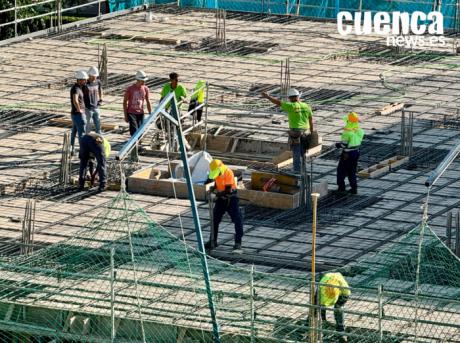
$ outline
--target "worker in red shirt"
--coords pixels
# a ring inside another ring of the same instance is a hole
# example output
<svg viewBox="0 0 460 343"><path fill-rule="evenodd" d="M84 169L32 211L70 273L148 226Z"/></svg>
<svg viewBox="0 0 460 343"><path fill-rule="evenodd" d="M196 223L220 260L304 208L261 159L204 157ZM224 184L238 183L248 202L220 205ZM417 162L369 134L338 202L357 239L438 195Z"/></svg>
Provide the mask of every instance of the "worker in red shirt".
<svg viewBox="0 0 460 343"><path fill-rule="evenodd" d="M206 250L211 250L218 246L217 242L218 228L225 212L227 212L235 226L235 243L233 248L234 252L241 252L241 246L243 234L243 220L239 205L239 199L237 195L237 185L232 170L229 168L220 160L215 159L210 162L210 168L209 179L214 180L215 184L213 190L217 195L213 211L213 240L208 241L205 245Z"/></svg>

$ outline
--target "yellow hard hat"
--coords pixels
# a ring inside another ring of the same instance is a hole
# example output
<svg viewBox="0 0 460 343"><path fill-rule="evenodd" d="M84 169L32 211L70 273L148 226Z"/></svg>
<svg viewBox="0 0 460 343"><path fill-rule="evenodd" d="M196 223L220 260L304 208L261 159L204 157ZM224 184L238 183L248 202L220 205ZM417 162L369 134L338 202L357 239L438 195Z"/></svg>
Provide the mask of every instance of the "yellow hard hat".
<svg viewBox="0 0 460 343"><path fill-rule="evenodd" d="M338 298L340 294L340 289L337 287L333 287L335 286L339 286L340 284L339 280L331 279L326 282L328 284L324 286L324 292L327 297L331 299Z"/></svg>
<svg viewBox="0 0 460 343"><path fill-rule="evenodd" d="M218 159L215 159L210 162L209 167L210 168L209 179L214 179L219 175L221 171L221 167L224 165L222 161Z"/></svg>
<svg viewBox="0 0 460 343"><path fill-rule="evenodd" d="M359 118L357 113L353 112L350 112L347 117L347 120L348 122L357 123L359 122Z"/></svg>

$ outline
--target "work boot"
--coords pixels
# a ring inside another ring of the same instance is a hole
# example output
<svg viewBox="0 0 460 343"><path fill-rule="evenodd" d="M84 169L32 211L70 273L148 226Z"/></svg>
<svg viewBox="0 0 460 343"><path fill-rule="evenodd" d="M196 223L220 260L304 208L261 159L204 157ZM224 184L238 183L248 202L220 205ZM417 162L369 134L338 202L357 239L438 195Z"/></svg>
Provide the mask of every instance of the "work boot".
<svg viewBox="0 0 460 343"><path fill-rule="evenodd" d="M218 246L217 241L209 241L205 243L205 249L206 251L210 251L214 249Z"/></svg>
<svg viewBox="0 0 460 343"><path fill-rule="evenodd" d="M98 188L98 192L102 192L106 190L107 190L107 185L100 185Z"/></svg>
<svg viewBox="0 0 460 343"><path fill-rule="evenodd" d="M244 253L243 252L242 248L241 247L241 243L235 243L233 247L233 253L240 254Z"/></svg>
<svg viewBox="0 0 460 343"><path fill-rule="evenodd" d="M349 192L350 194L357 195L357 190L355 187L354 189L350 189Z"/></svg>
<svg viewBox="0 0 460 343"><path fill-rule="evenodd" d="M347 343L348 341L348 337L346 336L341 336L339 339L339 343Z"/></svg>

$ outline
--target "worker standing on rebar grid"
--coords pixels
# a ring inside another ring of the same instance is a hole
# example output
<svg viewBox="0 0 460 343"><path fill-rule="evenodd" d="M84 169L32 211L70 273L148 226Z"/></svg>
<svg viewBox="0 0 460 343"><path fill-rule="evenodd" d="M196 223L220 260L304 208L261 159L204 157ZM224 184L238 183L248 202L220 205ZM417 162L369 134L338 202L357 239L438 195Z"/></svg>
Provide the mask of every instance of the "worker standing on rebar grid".
<svg viewBox="0 0 460 343"><path fill-rule="evenodd" d="M103 94L102 89L102 82L98 79L99 73L97 68L93 66L89 68L88 75L89 77L87 82L83 89L84 89L84 96L86 111L86 134L90 133L92 127L91 122L91 118L94 124L94 131L99 134L101 133L100 112L100 106L102 103L102 98Z"/></svg>
<svg viewBox="0 0 460 343"><path fill-rule="evenodd" d="M359 117L355 112L351 112L343 118L345 122L344 130L341 136L341 142L336 143L336 147L342 149L340 158L337 169L337 183L339 192L346 192L345 177L348 177L351 189L350 194L357 194L357 167L360 154L359 150L364 136L364 131L359 126Z"/></svg>
<svg viewBox="0 0 460 343"><path fill-rule="evenodd" d="M125 122L129 123L129 128L130 134L132 137L142 124L144 119L144 103L146 104L148 113L152 112L149 96L149 89L145 84L148 78L144 71L138 70L135 76L136 83L130 86L129 86L125 92L123 103L124 117ZM134 161L138 161L137 143L131 154L131 159Z"/></svg>
<svg viewBox="0 0 460 343"><path fill-rule="evenodd" d="M343 307L348 300L351 293L347 282L341 273L325 273L320 280L319 291L320 289L319 299L321 318L324 323L326 323L326 307L334 307L334 315L336 327L336 330L341 333L345 332L344 312ZM347 342L347 337L344 335L340 335L340 342Z"/></svg>
<svg viewBox="0 0 460 343"><path fill-rule="evenodd" d="M215 159L210 162L210 172L208 178L215 181L213 192L217 194L217 196L213 211L213 225L212 240L209 240L205 245L206 250L211 250L218 246L217 242L218 230L219 225L222 220L224 214L227 212L231 218L235 228L234 244L233 251L236 253L241 253L241 248L243 233L243 220L239 205L239 199L237 193L237 186L233 171L229 168L220 160Z"/></svg>
<svg viewBox="0 0 460 343"><path fill-rule="evenodd" d="M161 96L160 102L165 97L171 92L174 91L175 97L175 99L178 105L177 104L179 111L183 101L184 101L187 96L187 91L185 87L180 83L179 82L179 75L175 72L173 72L169 74L169 76L170 82L164 85L161 92L160 96ZM170 103L166 104L166 109L169 109L170 105Z"/></svg>
<svg viewBox="0 0 460 343"><path fill-rule="evenodd" d="M203 107L198 108L200 109L195 110L195 109L203 104L205 99L205 93L206 81L202 80L199 80L195 86L193 94L191 95L190 102L188 110L188 112L193 111L191 114L192 118L194 119L193 122L200 122L201 120L202 115L203 111Z"/></svg>
<svg viewBox="0 0 460 343"><path fill-rule="evenodd" d="M301 158L305 153L310 141L310 134L314 131L313 124L312 111L310 106L306 103L300 101L300 92L296 89L289 89L288 94L289 101L285 102L270 95L264 91L261 95L286 112L288 116L289 128L288 135L289 133L289 142L293 157L293 169L294 173L300 173L301 165Z"/></svg>
<svg viewBox="0 0 460 343"><path fill-rule="evenodd" d="M106 159L109 157L111 149L110 145L107 139L96 133L92 133L84 135L81 141L79 156L80 160L79 177L79 190L83 190L85 185L88 163L90 159L94 156L97 162L97 170L99 178L99 184L98 191L104 191L106 188Z"/></svg>
<svg viewBox="0 0 460 343"><path fill-rule="evenodd" d="M75 74L76 82L71 88L70 92L71 110L72 127L71 136L71 156L75 155L74 154L75 139L78 133L79 144L81 144L81 140L86 131L86 127L85 106L83 88L87 81L88 77L87 73L84 71L77 71Z"/></svg>

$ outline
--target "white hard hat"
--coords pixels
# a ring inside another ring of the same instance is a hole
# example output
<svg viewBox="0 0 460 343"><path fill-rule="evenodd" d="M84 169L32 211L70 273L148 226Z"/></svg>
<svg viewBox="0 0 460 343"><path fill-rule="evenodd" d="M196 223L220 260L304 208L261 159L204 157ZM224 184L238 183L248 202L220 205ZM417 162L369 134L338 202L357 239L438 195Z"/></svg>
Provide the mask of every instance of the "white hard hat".
<svg viewBox="0 0 460 343"><path fill-rule="evenodd" d="M99 76L99 72L97 67L92 66L92 67L89 68L88 73L89 76L93 76L97 77Z"/></svg>
<svg viewBox="0 0 460 343"><path fill-rule="evenodd" d="M300 96L300 92L296 89L294 88L292 88L288 90L288 97L295 97Z"/></svg>
<svg viewBox="0 0 460 343"><path fill-rule="evenodd" d="M147 81L148 79L148 78L145 72L141 70L137 71L136 74L135 79L138 80L143 81Z"/></svg>
<svg viewBox="0 0 460 343"><path fill-rule="evenodd" d="M76 72L75 73L75 78L78 80L84 80L82 79L86 80L88 79L88 75L85 71L81 70L80 70Z"/></svg>

